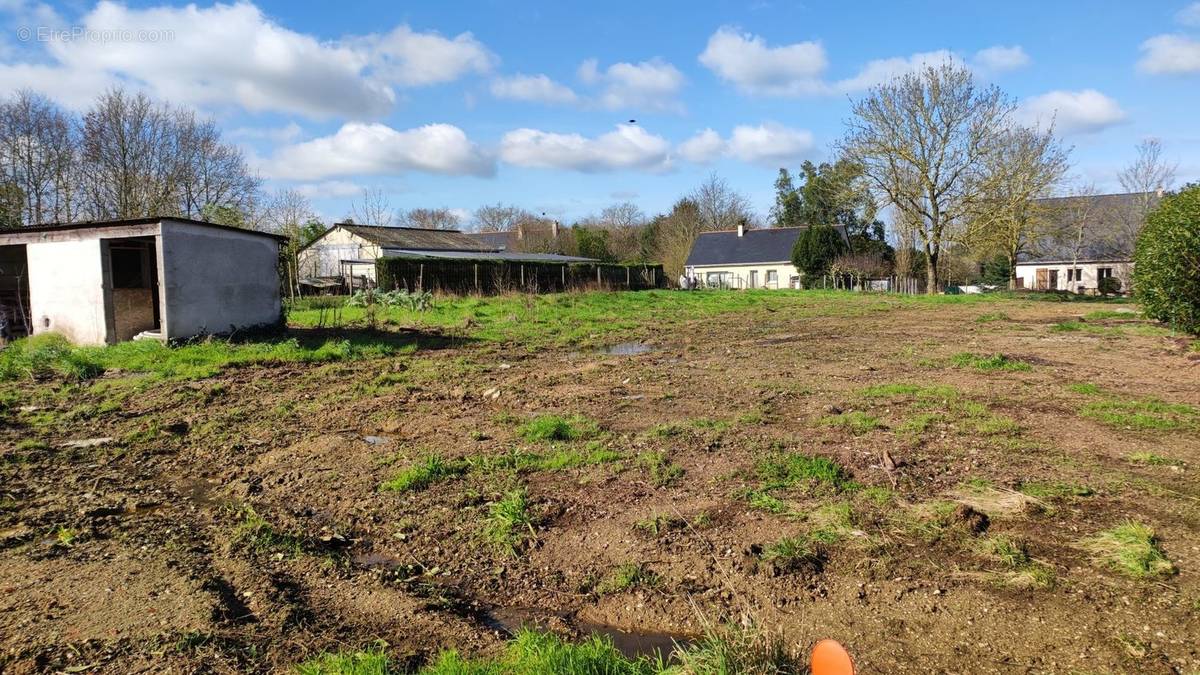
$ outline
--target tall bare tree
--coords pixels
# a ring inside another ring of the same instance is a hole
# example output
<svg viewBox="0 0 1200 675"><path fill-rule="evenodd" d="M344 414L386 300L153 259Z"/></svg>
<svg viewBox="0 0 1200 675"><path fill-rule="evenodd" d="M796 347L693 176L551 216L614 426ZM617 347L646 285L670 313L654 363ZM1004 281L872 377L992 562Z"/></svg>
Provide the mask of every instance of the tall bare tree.
<svg viewBox="0 0 1200 675"><path fill-rule="evenodd" d="M299 292L298 252L302 244L301 232L306 225L315 219L316 215L307 197L297 191L288 189L280 189L273 193L264 203L260 217L264 229L283 235L288 238L284 248L284 266L290 292L293 296Z"/></svg>
<svg viewBox="0 0 1200 675"><path fill-rule="evenodd" d="M979 252L1003 254L1008 265L1010 289L1016 287L1018 258L1041 240L1055 235L1058 221L1039 199L1049 197L1067 171L1069 150L1065 149L1054 135L1052 126L1045 130L1020 126L1014 126L999 133L994 141L996 149L982 158L983 168L978 187L981 199L970 219L966 241Z"/></svg>
<svg viewBox="0 0 1200 675"><path fill-rule="evenodd" d="M944 246L973 211L980 197L976 188L985 158L996 149L995 137L1004 127L1015 105L996 87L978 87L969 68L948 62L939 66L931 66L896 78L873 89L868 96L852 104L853 115L840 146L843 156L859 164L882 200L904 214L905 222L911 223L926 254L927 293L936 293L939 260Z"/></svg>
<svg viewBox="0 0 1200 675"><path fill-rule="evenodd" d="M748 199L730 187L727 181L714 172L687 197L697 206L700 223L700 231L729 230L735 229L740 225L752 228L756 223L756 217Z"/></svg>
<svg viewBox="0 0 1200 675"><path fill-rule="evenodd" d="M242 151L235 146L222 142L220 132L213 120L197 120L193 111L180 110L175 113L175 124L181 163L179 185L180 214L188 217L212 219L214 209L237 212L244 215L252 212L261 181L248 167Z"/></svg>
<svg viewBox="0 0 1200 675"><path fill-rule="evenodd" d="M1173 188L1178 166L1165 158L1161 141L1156 138L1148 138L1137 145L1135 159L1118 173L1118 180L1124 191L1134 195L1130 209L1115 220L1125 230L1121 234L1129 242L1135 241L1147 217L1158 201L1162 193Z"/></svg>
<svg viewBox="0 0 1200 675"><path fill-rule="evenodd" d="M390 201L384 191L376 187L365 188L360 198L351 204L350 220L358 224L376 226L391 226L394 222L395 215L391 207Z"/></svg>
<svg viewBox="0 0 1200 675"><path fill-rule="evenodd" d="M397 212L397 220L402 226L425 229L444 230L450 230L457 229L460 224L460 217L453 211L447 208L415 208L410 210Z"/></svg>
<svg viewBox="0 0 1200 675"><path fill-rule="evenodd" d="M80 207L76 192L77 183L78 141L75 125L67 113L45 97L28 91L19 91L9 100L0 105L0 172L3 181L14 189L10 196L20 195L19 221L27 224L74 220Z"/></svg>
<svg viewBox="0 0 1200 675"><path fill-rule="evenodd" d="M479 207L474 211L472 226L475 231L482 232L502 232L515 230L518 224L524 221L533 219L534 215L528 211L513 205L508 205L501 203Z"/></svg>
<svg viewBox="0 0 1200 675"><path fill-rule="evenodd" d="M617 260L626 261L642 260L648 257L648 253L645 249L646 240L644 234L647 221L646 215L633 202L623 202L604 207L595 223L609 232L608 241L610 251Z"/></svg>

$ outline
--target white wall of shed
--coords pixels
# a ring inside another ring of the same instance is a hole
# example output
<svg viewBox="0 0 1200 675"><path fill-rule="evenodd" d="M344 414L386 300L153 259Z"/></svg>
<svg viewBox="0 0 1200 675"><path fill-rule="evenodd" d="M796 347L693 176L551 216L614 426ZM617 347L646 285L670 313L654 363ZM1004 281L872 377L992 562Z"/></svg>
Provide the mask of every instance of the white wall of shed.
<svg viewBox="0 0 1200 675"><path fill-rule="evenodd" d="M340 227L335 227L298 254L299 277L303 278L316 277L339 277L344 271L340 265L340 260L374 260L382 255L381 247ZM354 275L364 275L373 280L375 276L375 269L373 265L355 265Z"/></svg>
<svg viewBox="0 0 1200 675"><path fill-rule="evenodd" d="M34 333L59 332L76 344L105 344L107 331L105 312L103 264L99 237L74 240L48 241L26 244L30 306Z"/></svg>

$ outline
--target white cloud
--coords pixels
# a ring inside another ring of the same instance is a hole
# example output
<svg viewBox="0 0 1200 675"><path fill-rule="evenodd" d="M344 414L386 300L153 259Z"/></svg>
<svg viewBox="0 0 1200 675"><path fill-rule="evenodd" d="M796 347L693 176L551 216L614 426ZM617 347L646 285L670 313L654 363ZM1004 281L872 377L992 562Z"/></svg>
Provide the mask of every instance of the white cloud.
<svg viewBox="0 0 1200 675"><path fill-rule="evenodd" d="M842 92L861 91L887 82L896 77L930 66L939 66L946 63L956 63L964 66L962 59L952 52L945 50L918 53L908 57L897 57L870 61L853 77L839 81L836 85L836 90Z"/></svg>
<svg viewBox="0 0 1200 675"><path fill-rule="evenodd" d="M1200 73L1200 41L1180 35L1169 35L1165 34L1153 37L1143 42L1140 48L1143 54L1138 64L1139 69L1145 72L1155 74L1179 74Z"/></svg>
<svg viewBox="0 0 1200 675"><path fill-rule="evenodd" d="M32 88L75 108L85 107L101 90L122 83L177 103L202 107L238 106L253 112L270 111L320 117L372 118L388 113L398 100L392 86L419 86L451 81L468 74L489 72L497 59L467 32L450 39L435 33L420 33L402 24L388 33L326 41L282 27L249 2L200 6L136 8L105 0L72 22L75 32L62 31L30 44L41 51L25 54L26 61L0 64L0 88Z"/></svg>
<svg viewBox="0 0 1200 675"><path fill-rule="evenodd" d="M679 112L683 110L682 105L675 99L686 81L683 75L674 65L658 59L635 63L622 62L613 64L601 71L595 58L583 61L578 71L579 77L586 84L604 87L596 99L599 105L610 110L625 109L635 112L639 110L653 110Z"/></svg>
<svg viewBox="0 0 1200 675"><path fill-rule="evenodd" d="M728 139L724 139L713 129L705 129L680 144L675 151L682 158L693 163L706 163L723 156L750 163L774 167L804 158L814 147L813 134L807 130L793 129L774 123L765 123L756 126L740 125L734 128Z"/></svg>
<svg viewBox="0 0 1200 675"><path fill-rule="evenodd" d="M776 167L781 164L801 158L812 150L814 144L813 135L809 131L792 129L776 124L765 124L756 126L741 125L734 128L728 143L728 152L732 157L747 162Z"/></svg>
<svg viewBox="0 0 1200 675"><path fill-rule="evenodd" d="M1181 24L1187 26L1200 27L1200 2L1193 2L1176 14L1176 21Z"/></svg>
<svg viewBox="0 0 1200 675"><path fill-rule="evenodd" d="M993 46L977 51L973 58L973 63L976 67L989 72L997 73L1011 71L1030 65L1033 61L1020 45L1013 46Z"/></svg>
<svg viewBox="0 0 1200 675"><path fill-rule="evenodd" d="M490 88L494 97L505 99L538 102L553 104L572 104L578 102L578 96L572 89L553 80L544 74L534 75L518 74L513 76L498 78L492 81Z"/></svg>
<svg viewBox="0 0 1200 675"><path fill-rule="evenodd" d="M726 143L717 132L710 128L706 128L679 145L677 151L682 158L692 163L706 163L715 159L726 151Z"/></svg>
<svg viewBox="0 0 1200 675"><path fill-rule="evenodd" d="M295 190L310 199L357 197L363 193L364 187L349 181L331 180L314 183L308 183L297 185Z"/></svg>
<svg viewBox="0 0 1200 675"><path fill-rule="evenodd" d="M344 125L332 135L282 147L269 159L262 162L260 168L271 178L314 181L340 176L379 175L416 171L452 175L491 176L494 172L494 160L467 137L460 128L446 124L431 124L407 130L399 131L383 124L351 122Z"/></svg>
<svg viewBox="0 0 1200 675"><path fill-rule="evenodd" d="M1097 132L1125 121L1127 116L1115 100L1093 89L1078 91L1053 91L1021 101L1017 111L1017 118L1026 123L1046 126L1053 122L1057 130L1065 134L1084 134Z"/></svg>
<svg viewBox="0 0 1200 675"><path fill-rule="evenodd" d="M272 128L240 127L227 132L225 136L231 139L262 140L280 143L292 142L301 136L302 128L296 122L291 122L281 127Z"/></svg>
<svg viewBox="0 0 1200 675"><path fill-rule="evenodd" d="M661 137L647 132L639 126L622 124L613 131L591 138L576 134L561 134L526 128L518 129L506 133L501 140L500 158L507 163L523 167L565 169L591 173L621 169L637 169L653 171L667 170L670 164L670 143Z"/></svg>
<svg viewBox="0 0 1200 675"><path fill-rule="evenodd" d="M470 33L462 33L450 40L435 32L419 33L404 25L400 25L387 34L369 36L361 40L369 49L374 73L386 81L405 86L420 86L449 82L471 73L483 74L489 72L498 60L491 52Z"/></svg>
<svg viewBox="0 0 1200 675"><path fill-rule="evenodd" d="M826 93L828 86L820 80L828 64L824 49L819 42L801 42L771 48L761 37L737 31L734 27L722 26L710 37L705 49L699 56L699 61L721 79L736 86L741 92L757 95L778 95L789 96Z"/></svg>

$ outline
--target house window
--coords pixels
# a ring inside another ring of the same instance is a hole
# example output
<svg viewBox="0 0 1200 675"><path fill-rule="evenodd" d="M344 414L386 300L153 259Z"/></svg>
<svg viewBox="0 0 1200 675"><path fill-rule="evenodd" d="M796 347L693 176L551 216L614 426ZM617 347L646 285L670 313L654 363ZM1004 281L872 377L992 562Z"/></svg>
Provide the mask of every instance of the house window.
<svg viewBox="0 0 1200 675"><path fill-rule="evenodd" d="M749 288L757 288L758 284L758 270L752 270L749 274Z"/></svg>
<svg viewBox="0 0 1200 675"><path fill-rule="evenodd" d="M1113 268L1109 267L1103 267L1097 269L1097 276L1098 280L1102 280L1108 278L1114 277L1114 272Z"/></svg>
<svg viewBox="0 0 1200 675"><path fill-rule="evenodd" d="M1082 280L1082 268L1068 268L1067 273L1067 281L1070 282L1075 281L1077 282Z"/></svg>
<svg viewBox="0 0 1200 675"><path fill-rule="evenodd" d="M766 273L766 287L777 288L778 286L778 276L777 271L773 270L768 270Z"/></svg>

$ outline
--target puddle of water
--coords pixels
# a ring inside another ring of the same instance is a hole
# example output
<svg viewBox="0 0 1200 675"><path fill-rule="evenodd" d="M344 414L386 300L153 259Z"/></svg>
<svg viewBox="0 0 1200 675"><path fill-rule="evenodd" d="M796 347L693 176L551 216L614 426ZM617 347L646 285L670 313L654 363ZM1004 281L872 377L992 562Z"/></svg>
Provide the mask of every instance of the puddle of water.
<svg viewBox="0 0 1200 675"><path fill-rule="evenodd" d="M653 350L653 347L643 342L622 342L600 349L602 353L615 356L634 356L644 354Z"/></svg>
<svg viewBox="0 0 1200 675"><path fill-rule="evenodd" d="M509 635L513 634L522 627L545 631L554 629L556 624L568 624L584 635L594 635L610 639L617 650L628 658L669 656L676 646L690 644L693 640L687 636L665 632L645 630L625 630L612 626L573 619L568 613L548 613L542 610L514 607L497 607L483 615L484 623Z"/></svg>

